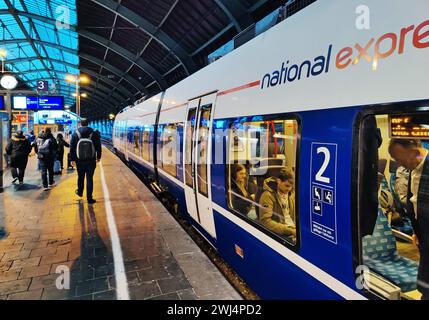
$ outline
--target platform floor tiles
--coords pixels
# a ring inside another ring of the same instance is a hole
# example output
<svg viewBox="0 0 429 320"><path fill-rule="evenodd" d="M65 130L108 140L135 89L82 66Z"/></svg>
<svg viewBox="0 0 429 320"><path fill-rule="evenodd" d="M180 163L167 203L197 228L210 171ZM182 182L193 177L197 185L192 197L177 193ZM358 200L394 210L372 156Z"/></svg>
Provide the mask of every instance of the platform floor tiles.
<svg viewBox="0 0 429 320"><path fill-rule="evenodd" d="M118 299L118 287L125 288L130 299L163 299L176 300L209 299L236 300L242 298L141 181L110 151L104 149L102 163L107 189L110 195L110 201L123 258L120 262L112 247L112 233L107 220L106 204L109 200L103 190L100 166L98 166L94 178L94 196L97 202L94 206L75 195L77 175L74 171L63 171L63 175L56 177L56 186L47 192L43 192L35 157L30 158L24 186L19 187L11 185L10 172L5 174L5 192L0 195L0 226L5 234L0 240L0 299L86 299L93 300ZM117 277L126 274L126 280L117 285ZM121 263L125 272L119 273Z"/></svg>

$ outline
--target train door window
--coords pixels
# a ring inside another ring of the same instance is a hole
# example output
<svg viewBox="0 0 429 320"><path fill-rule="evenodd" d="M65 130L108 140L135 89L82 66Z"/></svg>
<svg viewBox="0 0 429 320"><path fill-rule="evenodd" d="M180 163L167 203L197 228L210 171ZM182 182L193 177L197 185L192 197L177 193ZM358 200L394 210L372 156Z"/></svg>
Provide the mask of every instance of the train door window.
<svg viewBox="0 0 429 320"><path fill-rule="evenodd" d="M413 234L427 242L429 235L428 229L422 230L416 227L419 223L419 215L428 213L429 203L429 167L427 158L429 146L429 113L422 112L411 114L392 114L372 115L365 117L361 125L359 161L359 215L361 260L366 267L392 285L393 290L400 292L403 296L414 297L419 296L417 276L422 246L418 247L413 240ZM428 261L426 256L426 266Z"/></svg>
<svg viewBox="0 0 429 320"><path fill-rule="evenodd" d="M150 126L145 126L143 127L142 138L142 155L144 160L149 161L150 161Z"/></svg>
<svg viewBox="0 0 429 320"><path fill-rule="evenodd" d="M197 108L189 109L188 114L186 134L186 138L187 144L186 142L185 159L185 182L189 187L193 188L193 184L192 163L192 157L194 145L193 140L194 142L194 135L196 119L196 114Z"/></svg>
<svg viewBox="0 0 429 320"><path fill-rule="evenodd" d="M162 168L168 173L174 177L178 176L177 175L177 145L176 147L177 141L177 124L169 124L163 126L161 137L161 141L162 147L161 146L162 158Z"/></svg>
<svg viewBox="0 0 429 320"><path fill-rule="evenodd" d="M197 155L198 159L197 166L197 177L198 189L199 193L207 197L208 197L208 193L207 164L209 160L208 158L209 152L208 153L209 139L208 135L211 123L211 114L212 106L210 103L209 105L201 106L201 112L199 122L199 133L197 148Z"/></svg>
<svg viewBox="0 0 429 320"><path fill-rule="evenodd" d="M272 236L292 245L296 245L298 219L296 189L297 154L299 139L299 125L297 120L291 119L265 120L261 118L253 121L240 120L232 124L229 134L228 169L228 205L232 210L246 219L251 220Z"/></svg>
<svg viewBox="0 0 429 320"><path fill-rule="evenodd" d="M134 149L133 147L134 154L140 157L141 156L140 145L140 132L139 128L134 128L133 133L133 143Z"/></svg>

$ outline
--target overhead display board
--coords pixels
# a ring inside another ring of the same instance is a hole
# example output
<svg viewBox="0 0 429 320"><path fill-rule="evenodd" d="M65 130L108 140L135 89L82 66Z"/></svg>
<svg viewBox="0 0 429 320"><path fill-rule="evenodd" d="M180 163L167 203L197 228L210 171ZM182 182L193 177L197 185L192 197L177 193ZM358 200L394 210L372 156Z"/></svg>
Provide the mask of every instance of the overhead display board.
<svg viewBox="0 0 429 320"><path fill-rule="evenodd" d="M418 139L429 139L429 114L419 113L421 114L409 114L393 115L389 116L390 138Z"/></svg>
<svg viewBox="0 0 429 320"><path fill-rule="evenodd" d="M14 96L12 100L13 102L13 109L18 110L31 110L35 111L44 110L64 110L64 97L62 96Z"/></svg>

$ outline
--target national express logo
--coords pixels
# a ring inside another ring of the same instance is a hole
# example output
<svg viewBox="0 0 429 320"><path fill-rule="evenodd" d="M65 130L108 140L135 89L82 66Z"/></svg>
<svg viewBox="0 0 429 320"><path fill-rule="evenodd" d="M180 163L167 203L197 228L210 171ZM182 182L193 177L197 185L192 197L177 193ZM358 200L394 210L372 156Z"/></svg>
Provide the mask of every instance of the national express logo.
<svg viewBox="0 0 429 320"><path fill-rule="evenodd" d="M357 43L352 47L344 47L336 53L335 64L336 68L342 70L357 64L362 60L372 64L372 69L377 70L379 61L388 58L394 54L401 55L405 53L405 43L410 40L416 49L423 49L429 47L429 20L426 20L416 27L413 25L402 28L399 33L387 33L383 35L377 40L371 38L367 43L362 45ZM261 89L273 87L305 78L315 77L330 71L333 49L333 45L329 45L326 55L322 55L315 58L312 61L306 60L299 65L297 64L290 65L290 61L283 62L278 70L265 74L261 81Z"/></svg>

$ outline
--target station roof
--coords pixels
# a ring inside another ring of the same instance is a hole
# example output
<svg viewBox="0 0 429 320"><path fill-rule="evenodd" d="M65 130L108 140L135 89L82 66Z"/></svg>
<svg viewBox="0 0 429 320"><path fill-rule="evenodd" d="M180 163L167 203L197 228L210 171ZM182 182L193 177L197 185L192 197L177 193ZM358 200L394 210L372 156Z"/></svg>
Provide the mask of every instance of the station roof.
<svg viewBox="0 0 429 320"><path fill-rule="evenodd" d="M297 10L316 0L148 0L0 0L0 24L4 25L0 33L0 47L6 47L8 53L6 67L15 72L30 89L36 86L35 80L46 79L53 83L58 93L66 97L66 103L73 105L75 98L71 96L75 89L74 85L65 81L65 74L86 74L91 80L89 84L81 84L81 90L89 93L89 99L82 99L82 115L91 118L102 117L119 111L139 99L151 96L171 86L207 65L209 55L274 10L287 3L295 5Z"/></svg>
<svg viewBox="0 0 429 320"><path fill-rule="evenodd" d="M7 50L6 68L16 73L26 88L35 89L37 80L46 80L50 82L52 91L65 96L65 104L74 104L74 99L70 94L75 91L74 86L65 81L65 74L79 74L78 41L78 36L76 32L77 18L75 0L0 0L0 47ZM55 19L62 8L66 8L71 27L58 28Z"/></svg>

